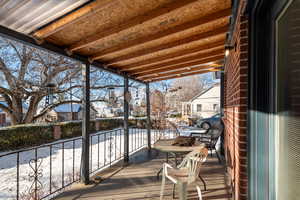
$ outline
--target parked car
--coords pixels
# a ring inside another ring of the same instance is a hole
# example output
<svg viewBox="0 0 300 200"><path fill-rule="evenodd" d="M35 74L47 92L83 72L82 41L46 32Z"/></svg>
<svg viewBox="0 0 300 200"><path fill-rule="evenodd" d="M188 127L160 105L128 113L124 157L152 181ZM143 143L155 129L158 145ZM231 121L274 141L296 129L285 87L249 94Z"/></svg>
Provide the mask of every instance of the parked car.
<svg viewBox="0 0 300 200"><path fill-rule="evenodd" d="M218 128L222 126L221 116L220 114L216 114L209 118L204 118L197 120L196 125L197 123L197 126L201 128L208 129L212 127Z"/></svg>

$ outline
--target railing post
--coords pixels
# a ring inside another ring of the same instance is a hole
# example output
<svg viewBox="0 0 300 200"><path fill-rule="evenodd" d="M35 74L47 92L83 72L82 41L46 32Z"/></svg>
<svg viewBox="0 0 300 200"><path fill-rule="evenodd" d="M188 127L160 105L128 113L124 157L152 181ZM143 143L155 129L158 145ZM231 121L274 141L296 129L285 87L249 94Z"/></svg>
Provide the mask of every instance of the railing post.
<svg viewBox="0 0 300 200"><path fill-rule="evenodd" d="M125 76L124 79L124 163L128 163L129 161L129 128L128 124L129 114L129 100L130 96L129 91L129 81L127 76Z"/></svg>
<svg viewBox="0 0 300 200"><path fill-rule="evenodd" d="M149 83L146 83L146 96L147 112L147 142L148 140L147 145L149 150L151 150L151 122L150 113L151 115L150 110L151 112L150 107L150 92Z"/></svg>
<svg viewBox="0 0 300 200"><path fill-rule="evenodd" d="M83 89L82 114L82 157L81 162L82 160L81 167L81 180L84 184L88 184L89 182L89 142L89 135L90 129L89 131L90 119L90 64L88 63L84 63L86 64L82 64L83 85Z"/></svg>

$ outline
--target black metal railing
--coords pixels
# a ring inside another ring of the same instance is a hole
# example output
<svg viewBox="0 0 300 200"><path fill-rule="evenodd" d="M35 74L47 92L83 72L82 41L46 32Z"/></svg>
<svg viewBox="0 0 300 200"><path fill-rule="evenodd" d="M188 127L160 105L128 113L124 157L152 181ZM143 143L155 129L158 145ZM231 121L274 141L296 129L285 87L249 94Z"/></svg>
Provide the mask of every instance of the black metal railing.
<svg viewBox="0 0 300 200"><path fill-rule="evenodd" d="M80 180L81 155L82 145L82 137L75 137L77 138L67 139L52 143L39 146L6 153L0 153L0 192L1 190L0 200L9 199L48 199L54 196L63 189L75 182ZM124 129L114 129L114 130L98 132L90 135L90 171L91 175L105 168L109 167L123 158L124 152ZM129 129L129 150L131 154L147 146L147 130L133 127ZM166 129L162 130L156 130L152 129L151 140L152 144L161 138L171 138L177 136L173 130Z"/></svg>
<svg viewBox="0 0 300 200"><path fill-rule="evenodd" d="M0 154L0 179L7 181L7 184L0 182L1 192L0 199L40 199L48 197L71 184L79 179L82 140L81 136L76 138L73 138L39 146L6 153Z"/></svg>

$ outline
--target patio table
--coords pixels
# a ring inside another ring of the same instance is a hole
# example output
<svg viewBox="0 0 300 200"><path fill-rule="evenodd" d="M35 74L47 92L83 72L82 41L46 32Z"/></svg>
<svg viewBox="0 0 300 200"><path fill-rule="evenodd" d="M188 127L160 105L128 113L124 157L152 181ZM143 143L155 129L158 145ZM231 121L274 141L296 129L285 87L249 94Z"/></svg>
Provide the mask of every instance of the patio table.
<svg viewBox="0 0 300 200"><path fill-rule="evenodd" d="M153 145L153 149L155 149L161 152L165 152L167 156L166 161L167 163L168 161L168 155L169 153L174 155L175 161L175 166L177 166L178 165L177 160L177 155L179 154L183 155L182 154L188 153L196 149L203 148L205 147L205 144L197 141L195 143L193 146L178 146L172 145L175 139L161 139L163 140L159 140ZM204 185L204 189L206 190L206 184L204 180L199 173L199 178L200 178ZM162 169L162 168L158 171L157 175L157 179L159 179L159 174L161 173Z"/></svg>
<svg viewBox="0 0 300 200"><path fill-rule="evenodd" d="M206 134L208 130L202 128L194 127L185 127L183 128L182 128L180 132L181 132L181 135L190 136L201 136Z"/></svg>
<svg viewBox="0 0 300 200"><path fill-rule="evenodd" d="M197 140L193 146L178 146L172 145L175 140L176 139L160 139L162 140L158 140L153 146L153 148L163 152L170 153L188 153L200 147L204 148L205 146L205 144L201 143L200 144Z"/></svg>

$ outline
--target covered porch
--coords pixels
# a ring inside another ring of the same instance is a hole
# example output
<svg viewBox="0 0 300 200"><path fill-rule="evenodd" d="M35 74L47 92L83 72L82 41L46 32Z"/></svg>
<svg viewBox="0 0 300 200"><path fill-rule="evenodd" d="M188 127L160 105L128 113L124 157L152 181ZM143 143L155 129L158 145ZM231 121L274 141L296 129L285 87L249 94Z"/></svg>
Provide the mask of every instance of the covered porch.
<svg viewBox="0 0 300 200"><path fill-rule="evenodd" d="M150 156L147 149L142 149L130 157L130 164L125 167L121 161L111 168L97 174L91 178L94 183L89 185L80 184L80 183L72 185L71 187L61 194L56 197L57 200L92 199L119 199L117 200L134 199L138 200L143 199L159 199L159 197L161 186L161 178L157 180L157 173L161 167L163 162L166 162L165 155L154 150L153 149ZM219 163L217 157L209 157L201 170L201 173L206 183L206 191L202 183L202 192L204 200L213 200L217 199L224 200L230 200L232 197L230 181L228 176L226 175L225 166ZM167 182L164 199L173 199L173 185L171 182ZM188 187L188 199L198 199L197 192L195 187ZM175 188L175 198L178 199L178 195ZM100 176L103 179L99 179Z"/></svg>
<svg viewBox="0 0 300 200"><path fill-rule="evenodd" d="M0 26L0 34L23 43L55 53L80 62L82 66L83 83L83 95L82 152L80 170L80 184L72 185L56 198L61 199L159 199L159 194L161 181L156 179L156 173L164 162L163 154L158 155L152 148L152 144L157 141L153 136L153 119L151 115L150 98L150 83L212 72L223 72L225 60L225 52L233 49L229 41L232 36L234 21L229 19L237 10L237 1L225 0L163 0L155 1L143 0L135 1L98 0L94 1L77 1L77 5L70 3L66 9L61 9L59 18L56 10L49 10L42 15L38 12L48 7L39 3L32 4L38 11L15 21L7 20L5 24ZM124 114L123 118L124 124L122 132L124 136L122 147L121 161L96 175L91 177L91 153L92 145L90 131L90 70L91 66L114 74L124 78ZM147 120L144 138L143 149L133 155L130 154L129 146L130 142L129 111L130 96L129 91L129 80L135 81L146 86ZM207 184L207 191L202 188L203 194L203 199L231 199L231 180L226 174L226 162L219 164L215 155L206 161L201 172ZM21 15L24 10L29 10L30 6L25 4L13 5L4 14L9 19L15 19L14 15ZM172 199L172 184L167 184L165 199ZM197 194L195 188L189 188L188 199L197 199ZM46 23L32 23L38 18ZM37 199L38 188L34 187L35 199ZM25 22L29 24L22 26L15 25ZM8 0L3 6L9 5ZM61 189L65 189L64 182Z"/></svg>
<svg viewBox="0 0 300 200"><path fill-rule="evenodd" d="M80 100L83 108L82 136L71 140L59 142L63 156L66 142L72 142L74 156L77 139L81 158L76 160L80 170L73 169L73 179L66 184L64 174L66 170L64 156L60 160L62 176L58 185L52 191L51 166L49 176L43 177L48 186L40 195L40 175L37 162L40 158L37 150L46 146L30 148L33 152L31 169L33 180L29 192L31 199L48 199L75 182L83 183L69 188L57 198L62 199L158 199L160 182L155 179L155 173L163 162L163 157L155 156L153 145L158 139L152 125L155 120L151 113L150 99L151 83L212 72L221 72L221 113L224 124L224 165L217 164L216 158L209 158L203 167L203 178L207 180L207 191L202 189L204 199L228 199L232 198L238 200L299 199L300 162L299 157L300 110L299 101L300 78L299 62L300 48L299 0L112 0L74 0L56 1L2 0L0 4L0 36L17 41L29 46L78 62L83 77L79 84L83 90ZM121 78L124 89L122 95L124 115L122 119L123 128L102 133L91 134L90 125L91 86L91 67L111 73ZM146 87L146 126L133 131L129 125L130 106L129 81L134 81ZM110 165L112 167L98 174L101 178L113 174L99 183L94 183L93 164L95 160L93 147L99 149L108 143L111 148L113 139L118 137L120 142L119 157L110 150L98 157L97 173ZM20 160L19 155L23 152L17 151L14 160L16 183L7 193L13 199L21 200L20 169ZM9 78L13 89L6 97L13 96L24 98L13 90L18 87L26 91L26 86L20 85L17 78ZM142 134L141 146L133 146L133 137ZM11 72L0 63L1 72L11 76ZM171 185L167 185L167 198L171 198ZM57 143L48 145L51 163L52 147ZM190 187L189 197L194 198L195 191ZM44 88L50 83L46 77ZM145 150L151 152L151 156L144 154ZM116 161L120 161L115 167L111 165ZM143 148L147 149L140 152L134 152ZM230 184L226 182L228 176Z"/></svg>

